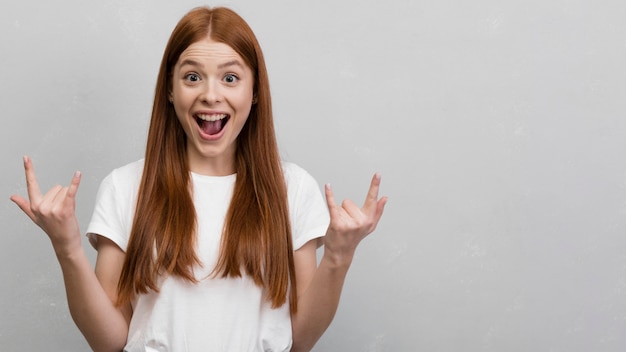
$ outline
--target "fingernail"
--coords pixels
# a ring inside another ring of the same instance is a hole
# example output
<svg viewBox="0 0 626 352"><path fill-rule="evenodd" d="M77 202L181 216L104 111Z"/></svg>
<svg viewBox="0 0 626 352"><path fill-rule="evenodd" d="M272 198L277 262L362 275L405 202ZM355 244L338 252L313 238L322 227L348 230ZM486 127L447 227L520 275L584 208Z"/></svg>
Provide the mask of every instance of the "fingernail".
<svg viewBox="0 0 626 352"><path fill-rule="evenodd" d="M76 171L74 175L75 178L79 178L82 174L81 171Z"/></svg>
<svg viewBox="0 0 626 352"><path fill-rule="evenodd" d="M28 162L28 156L24 155L23 158L23 162L26 163Z"/></svg>

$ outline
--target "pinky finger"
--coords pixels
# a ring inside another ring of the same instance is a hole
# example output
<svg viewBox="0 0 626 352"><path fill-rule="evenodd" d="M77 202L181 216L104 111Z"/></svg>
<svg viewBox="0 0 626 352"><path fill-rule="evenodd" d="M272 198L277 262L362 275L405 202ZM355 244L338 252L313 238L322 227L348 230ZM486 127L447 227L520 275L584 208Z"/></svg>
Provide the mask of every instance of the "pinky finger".
<svg viewBox="0 0 626 352"><path fill-rule="evenodd" d="M77 193L80 184L81 178L82 175L80 171L76 171L73 177L70 185L67 191L67 197L70 198L74 199Z"/></svg>
<svg viewBox="0 0 626 352"><path fill-rule="evenodd" d="M388 197L384 196L386 197L383 197L379 200L378 201L376 205L376 209L375 216L376 222L378 222L382 216L385 206L388 200Z"/></svg>

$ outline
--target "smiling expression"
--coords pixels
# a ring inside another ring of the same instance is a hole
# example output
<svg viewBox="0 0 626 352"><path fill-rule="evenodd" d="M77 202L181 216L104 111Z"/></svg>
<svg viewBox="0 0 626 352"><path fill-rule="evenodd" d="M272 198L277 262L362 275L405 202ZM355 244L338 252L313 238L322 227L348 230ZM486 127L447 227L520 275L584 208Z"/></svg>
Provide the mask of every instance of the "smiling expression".
<svg viewBox="0 0 626 352"><path fill-rule="evenodd" d="M235 163L236 141L240 132L245 124L251 110L253 98L254 74L237 52L226 44L214 41L208 37L192 44L182 52L172 72L172 88L170 94L170 100L174 107L179 121L187 136L187 152L190 171L200 174L218 176L228 175L235 172Z"/></svg>

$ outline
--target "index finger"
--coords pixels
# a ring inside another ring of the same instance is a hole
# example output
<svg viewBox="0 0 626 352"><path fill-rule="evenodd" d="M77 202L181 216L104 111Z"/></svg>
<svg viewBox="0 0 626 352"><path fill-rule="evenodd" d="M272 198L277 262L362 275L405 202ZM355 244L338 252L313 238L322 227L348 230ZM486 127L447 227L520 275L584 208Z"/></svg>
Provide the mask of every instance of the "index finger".
<svg viewBox="0 0 626 352"><path fill-rule="evenodd" d="M32 161L29 156L24 156L24 165L26 178L27 190L29 198L32 204L33 199L40 198L41 194L33 166Z"/></svg>
<svg viewBox="0 0 626 352"><path fill-rule="evenodd" d="M328 207L331 212L337 207L337 205L334 198L334 193L333 193L331 185L327 183L324 188L325 188L325 193Z"/></svg>

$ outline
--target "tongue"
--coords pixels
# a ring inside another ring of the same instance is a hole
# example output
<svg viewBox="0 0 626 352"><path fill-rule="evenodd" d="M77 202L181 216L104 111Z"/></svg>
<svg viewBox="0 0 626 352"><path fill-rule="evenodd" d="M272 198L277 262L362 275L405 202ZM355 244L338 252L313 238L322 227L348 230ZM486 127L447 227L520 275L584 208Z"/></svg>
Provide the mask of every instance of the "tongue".
<svg viewBox="0 0 626 352"><path fill-rule="evenodd" d="M220 119L222 120L212 121L203 121L201 127L203 131L207 134L212 135L216 134L220 132L222 128L222 121L224 120Z"/></svg>

